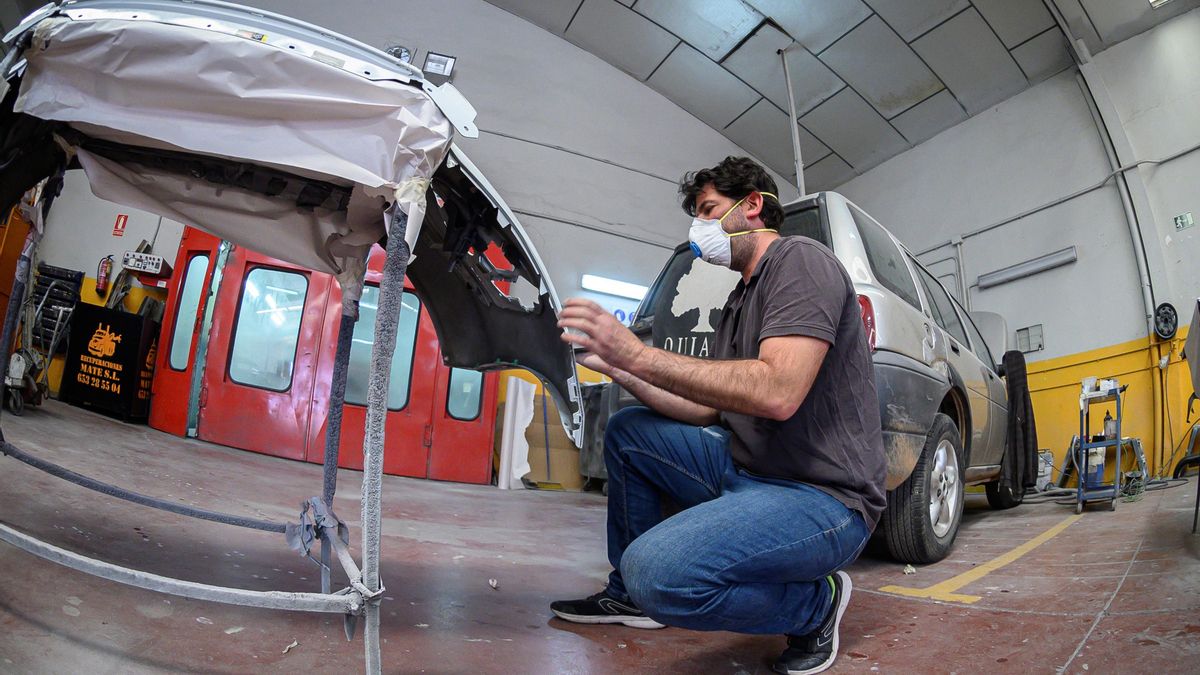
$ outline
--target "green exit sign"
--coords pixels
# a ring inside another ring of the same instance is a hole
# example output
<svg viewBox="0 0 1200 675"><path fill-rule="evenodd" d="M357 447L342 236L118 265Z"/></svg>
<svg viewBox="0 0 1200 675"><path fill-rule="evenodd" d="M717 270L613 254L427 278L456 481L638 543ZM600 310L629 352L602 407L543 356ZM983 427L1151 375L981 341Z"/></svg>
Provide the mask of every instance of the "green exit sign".
<svg viewBox="0 0 1200 675"><path fill-rule="evenodd" d="M1180 231L1193 226L1195 223L1193 216L1191 212L1188 212L1174 217L1175 226L1177 231Z"/></svg>

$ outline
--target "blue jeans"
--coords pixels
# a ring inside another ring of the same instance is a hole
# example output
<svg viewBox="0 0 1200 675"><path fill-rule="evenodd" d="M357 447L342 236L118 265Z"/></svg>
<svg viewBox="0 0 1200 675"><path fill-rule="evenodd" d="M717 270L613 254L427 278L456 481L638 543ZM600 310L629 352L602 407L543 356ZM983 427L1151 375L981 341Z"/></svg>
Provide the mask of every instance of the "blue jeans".
<svg viewBox="0 0 1200 675"><path fill-rule="evenodd" d="M718 630L757 634L806 634L816 629L831 607L832 592L824 577L853 562L871 535L862 515L808 484L755 476L733 466L728 449L729 432L721 427L696 427L671 420L642 407L624 409L610 419L605 438L605 456L608 473L608 555L613 568L607 592L621 601L630 599L650 617L664 624L696 630ZM663 518L663 497L684 510L668 518Z"/></svg>

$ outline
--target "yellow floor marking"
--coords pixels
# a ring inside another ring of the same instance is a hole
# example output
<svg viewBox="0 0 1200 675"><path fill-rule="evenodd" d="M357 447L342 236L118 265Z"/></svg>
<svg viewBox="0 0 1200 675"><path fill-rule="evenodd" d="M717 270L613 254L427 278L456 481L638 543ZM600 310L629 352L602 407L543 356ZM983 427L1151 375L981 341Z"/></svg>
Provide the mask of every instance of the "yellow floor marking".
<svg viewBox="0 0 1200 675"><path fill-rule="evenodd" d="M970 604L980 601L981 596L959 594L954 592L963 587L980 579L990 573L1015 561L1060 533L1083 516L1072 515L1036 537L1006 553L957 576L929 587L920 589L891 585L880 588L880 591L904 596Z"/></svg>

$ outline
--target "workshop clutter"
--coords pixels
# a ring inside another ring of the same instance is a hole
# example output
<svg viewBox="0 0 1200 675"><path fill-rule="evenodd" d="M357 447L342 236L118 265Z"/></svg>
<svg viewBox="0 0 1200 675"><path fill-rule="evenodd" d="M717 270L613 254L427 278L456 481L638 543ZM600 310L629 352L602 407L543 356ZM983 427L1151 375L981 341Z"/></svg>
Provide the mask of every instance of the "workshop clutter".
<svg viewBox="0 0 1200 675"><path fill-rule="evenodd" d="M565 432L561 423L557 407L553 399L541 393L535 393L533 397L533 418L524 431L524 437L528 445L528 458L529 472L523 476L522 482L528 487L540 489L550 489L580 491L584 489L585 479L580 473L579 450ZM497 416L494 450L498 468L501 452L506 403L500 403Z"/></svg>

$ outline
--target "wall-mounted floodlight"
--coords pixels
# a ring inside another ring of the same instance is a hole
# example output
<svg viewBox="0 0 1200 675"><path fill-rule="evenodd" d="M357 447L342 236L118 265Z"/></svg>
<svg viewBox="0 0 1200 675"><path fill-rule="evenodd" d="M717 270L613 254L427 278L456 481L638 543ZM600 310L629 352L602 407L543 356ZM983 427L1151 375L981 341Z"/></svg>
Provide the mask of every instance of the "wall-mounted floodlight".
<svg viewBox="0 0 1200 675"><path fill-rule="evenodd" d="M639 301L643 299L648 290L648 287L589 274L583 274L581 281L582 288L592 291Z"/></svg>
<svg viewBox="0 0 1200 675"><path fill-rule="evenodd" d="M977 282L980 289L984 289L1024 278L1045 271L1072 263L1077 260L1076 247L1072 246L1034 259L1029 260L995 271L980 275Z"/></svg>
<svg viewBox="0 0 1200 675"><path fill-rule="evenodd" d="M439 75L446 78L450 78L456 63L456 57L431 52L427 52L422 70L427 74Z"/></svg>

